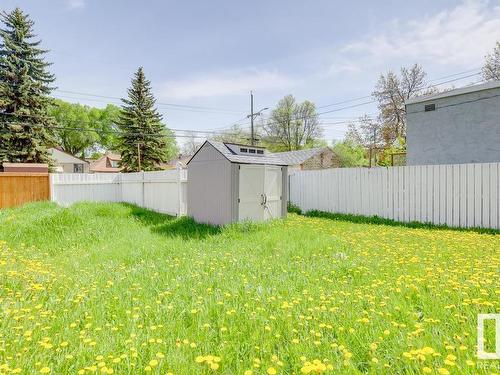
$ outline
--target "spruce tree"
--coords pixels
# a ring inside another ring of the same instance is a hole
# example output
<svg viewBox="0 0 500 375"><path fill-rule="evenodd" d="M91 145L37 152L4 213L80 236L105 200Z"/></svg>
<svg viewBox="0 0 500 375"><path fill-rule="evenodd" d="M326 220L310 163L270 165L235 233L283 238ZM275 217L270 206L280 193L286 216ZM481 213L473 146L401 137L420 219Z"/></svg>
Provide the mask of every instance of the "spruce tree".
<svg viewBox="0 0 500 375"><path fill-rule="evenodd" d="M54 123L47 114L51 99L49 95L53 88L49 86L56 78L47 70L50 64L46 62L44 57L48 50L39 48L41 41L36 39L33 29L34 22L18 8L9 13L5 12L0 13L0 19L3 24L0 30L1 43L0 48L0 162L16 162L53 163L47 148L53 146L53 127Z"/></svg>
<svg viewBox="0 0 500 375"><path fill-rule="evenodd" d="M140 169L145 171L158 170L160 163L165 163L168 159L169 143L167 137L169 132L162 123L162 117L155 107L155 100L151 92L151 86L149 81L145 77L142 67L139 67L132 80L131 86L128 90L128 98L121 101L123 102L117 124L120 130L119 141L119 149L121 153L121 165L125 172L139 171L139 155L140 157Z"/></svg>

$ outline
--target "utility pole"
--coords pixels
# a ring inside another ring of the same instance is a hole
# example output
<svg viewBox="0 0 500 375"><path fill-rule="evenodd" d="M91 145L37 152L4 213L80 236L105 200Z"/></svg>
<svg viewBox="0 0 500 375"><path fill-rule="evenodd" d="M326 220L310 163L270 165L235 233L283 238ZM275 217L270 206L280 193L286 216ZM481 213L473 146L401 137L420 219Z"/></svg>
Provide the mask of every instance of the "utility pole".
<svg viewBox="0 0 500 375"><path fill-rule="evenodd" d="M254 118L261 115L263 111L268 109L267 107L262 109L255 113L254 112L253 92L251 91L250 90L250 95L251 113L246 117L251 119L251 137L250 142L253 147L254 147L256 138L255 139L254 124Z"/></svg>

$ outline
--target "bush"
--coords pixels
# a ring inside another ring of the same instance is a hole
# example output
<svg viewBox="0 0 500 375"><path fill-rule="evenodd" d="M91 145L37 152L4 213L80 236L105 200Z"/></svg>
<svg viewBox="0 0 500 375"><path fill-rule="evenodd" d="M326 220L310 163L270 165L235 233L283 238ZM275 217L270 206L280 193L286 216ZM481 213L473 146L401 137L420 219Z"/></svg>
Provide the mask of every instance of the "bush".
<svg viewBox="0 0 500 375"><path fill-rule="evenodd" d="M301 208L297 206L290 202L288 202L287 211L290 213L295 213L301 215L302 213L302 212Z"/></svg>

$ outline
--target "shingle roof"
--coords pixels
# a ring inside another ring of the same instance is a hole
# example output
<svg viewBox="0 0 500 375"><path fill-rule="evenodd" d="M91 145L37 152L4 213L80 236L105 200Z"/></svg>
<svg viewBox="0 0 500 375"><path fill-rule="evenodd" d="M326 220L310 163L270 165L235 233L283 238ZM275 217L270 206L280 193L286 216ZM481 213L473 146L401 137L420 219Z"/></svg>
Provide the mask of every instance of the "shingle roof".
<svg viewBox="0 0 500 375"><path fill-rule="evenodd" d="M265 154L262 156L240 155L233 152L222 142L210 140L205 141L216 149L225 157L231 162L237 163L248 164L255 164L278 165L287 165L284 161L279 158L276 154ZM196 154L189 160L187 164L191 161Z"/></svg>
<svg viewBox="0 0 500 375"><path fill-rule="evenodd" d="M294 151L282 152L272 154L278 157L282 160L288 165L299 165L303 163L310 158L322 152L326 148L313 148L307 149Z"/></svg>
<svg viewBox="0 0 500 375"><path fill-rule="evenodd" d="M91 162L90 167L90 171L93 172L119 172L124 168L118 167L111 167L107 165L107 160L110 159L108 160L120 161L122 157L118 154L116 154L109 153L102 156L98 160Z"/></svg>

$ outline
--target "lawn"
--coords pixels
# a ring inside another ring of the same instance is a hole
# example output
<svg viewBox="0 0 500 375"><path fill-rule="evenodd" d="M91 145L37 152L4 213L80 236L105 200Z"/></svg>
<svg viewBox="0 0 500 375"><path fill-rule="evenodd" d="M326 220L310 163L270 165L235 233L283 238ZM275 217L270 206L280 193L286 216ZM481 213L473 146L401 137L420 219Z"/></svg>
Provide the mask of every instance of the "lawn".
<svg viewBox="0 0 500 375"><path fill-rule="evenodd" d="M39 203L0 212L0 373L73 373L186 374L207 373L236 374L347 373L441 374L454 373L491 373L484 365L500 362L476 360L476 325L478 313L500 312L500 236L466 231L419 229L290 215L286 220L257 225L244 224L221 228L199 225L185 218L176 219L124 204L81 203L66 209L50 203ZM489 349L494 340L489 332Z"/></svg>

